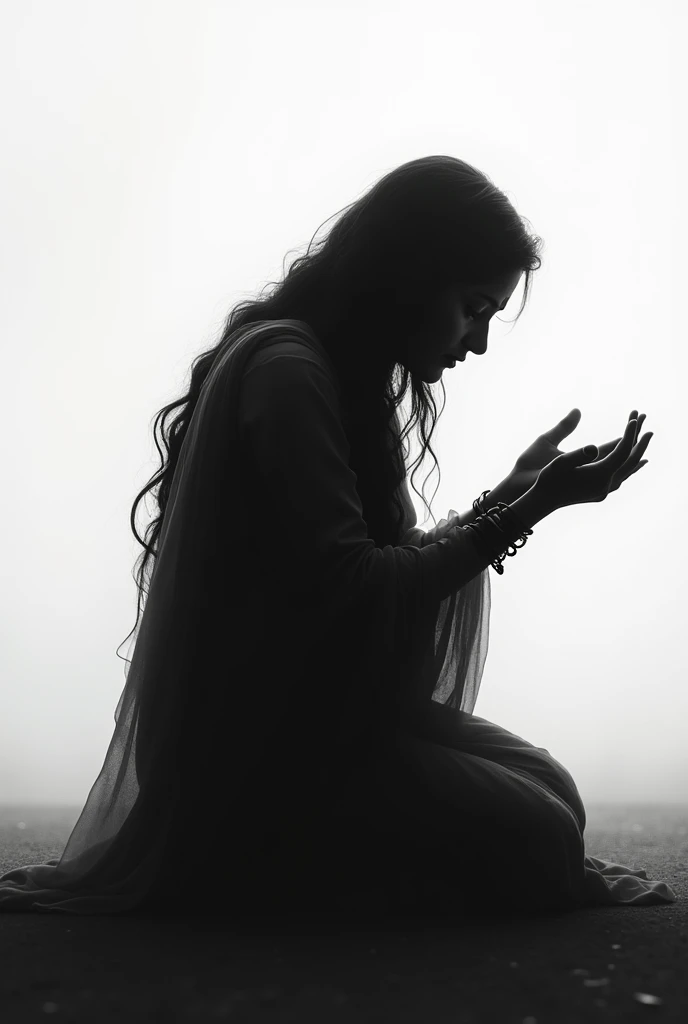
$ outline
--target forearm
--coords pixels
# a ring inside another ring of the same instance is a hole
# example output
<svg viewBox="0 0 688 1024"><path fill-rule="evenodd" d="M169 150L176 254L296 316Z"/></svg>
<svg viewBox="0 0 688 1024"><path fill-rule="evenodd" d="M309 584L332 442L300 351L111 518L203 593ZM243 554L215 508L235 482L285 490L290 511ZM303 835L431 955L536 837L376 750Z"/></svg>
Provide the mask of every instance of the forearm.
<svg viewBox="0 0 688 1024"><path fill-rule="evenodd" d="M497 506L500 501L510 506L522 497L509 483L509 478L507 477L486 495L484 506L486 510ZM422 547L442 536L444 531L438 532L437 527L426 532L414 527L408 531L402 543ZM468 524L476 521L477 517L476 511L472 507L458 516L458 525L464 527Z"/></svg>

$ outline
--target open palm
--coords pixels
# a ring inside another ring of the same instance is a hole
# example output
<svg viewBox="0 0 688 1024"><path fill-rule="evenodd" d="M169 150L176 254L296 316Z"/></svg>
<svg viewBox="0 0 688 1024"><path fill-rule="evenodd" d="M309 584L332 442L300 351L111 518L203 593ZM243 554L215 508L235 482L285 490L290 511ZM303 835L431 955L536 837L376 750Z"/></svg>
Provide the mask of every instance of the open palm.
<svg viewBox="0 0 688 1024"><path fill-rule="evenodd" d="M539 436L518 458L508 478L514 493L520 496L525 493L534 485L541 470L559 456L564 454L558 447L578 426L582 415L579 408L575 408L553 427ZM597 458L591 464L604 458L611 453L621 439L617 438L599 446ZM643 422L646 418L644 413L640 415L634 410L629 418L638 417L634 444L637 442ZM610 489L614 490L620 485L620 481Z"/></svg>

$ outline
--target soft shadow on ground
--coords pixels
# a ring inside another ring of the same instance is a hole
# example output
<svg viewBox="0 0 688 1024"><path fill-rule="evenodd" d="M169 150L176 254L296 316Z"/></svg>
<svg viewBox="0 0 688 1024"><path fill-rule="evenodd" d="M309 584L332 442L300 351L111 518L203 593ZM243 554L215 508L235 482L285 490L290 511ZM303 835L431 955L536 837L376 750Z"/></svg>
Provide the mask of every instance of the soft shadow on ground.
<svg viewBox="0 0 688 1024"><path fill-rule="evenodd" d="M656 805L587 806L586 853L647 870L649 878L666 880L680 897L677 903L646 907L601 907L564 914L481 919L473 915L455 923L397 921L363 927L350 924L336 929L304 920L299 927L255 922L229 927L226 920L199 915L166 918L0 913L0 1002L2 1020L20 1024L48 1013L69 1022L206 1021L287 1021L302 1024L357 1024L370 1021L529 1024L646 1020L650 1014L664 1021L688 1021L688 806ZM60 855L82 808L0 807L0 873L27 863L41 863Z"/></svg>

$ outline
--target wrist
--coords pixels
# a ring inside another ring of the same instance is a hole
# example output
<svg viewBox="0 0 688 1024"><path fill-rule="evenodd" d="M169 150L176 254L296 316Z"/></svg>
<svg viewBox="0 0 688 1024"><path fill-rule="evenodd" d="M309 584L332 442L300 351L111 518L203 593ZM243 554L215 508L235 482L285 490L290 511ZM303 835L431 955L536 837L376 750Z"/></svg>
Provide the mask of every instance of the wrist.
<svg viewBox="0 0 688 1024"><path fill-rule="evenodd" d="M556 508L546 505L534 484L530 489L514 501L511 502L511 506L517 518L527 529L531 529L538 523L552 513Z"/></svg>
<svg viewBox="0 0 688 1024"><path fill-rule="evenodd" d="M510 506L520 495L516 489L511 485L508 478L506 478L498 484L486 495L482 504L486 511L497 506L500 501ZM460 516L460 524L462 527L477 520L478 514L472 506L471 509L467 511Z"/></svg>
<svg viewBox="0 0 688 1024"><path fill-rule="evenodd" d="M514 487L507 476L491 490L484 499L483 506L486 510L496 506L501 502L508 505L512 503L522 496L522 491Z"/></svg>

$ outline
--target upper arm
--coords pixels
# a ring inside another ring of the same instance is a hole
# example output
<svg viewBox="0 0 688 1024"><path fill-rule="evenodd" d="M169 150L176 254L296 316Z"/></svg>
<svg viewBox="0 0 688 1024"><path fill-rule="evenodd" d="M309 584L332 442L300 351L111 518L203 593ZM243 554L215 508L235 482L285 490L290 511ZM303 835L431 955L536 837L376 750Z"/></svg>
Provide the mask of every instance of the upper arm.
<svg viewBox="0 0 688 1024"><path fill-rule="evenodd" d="M368 549L375 546L369 538L354 474L349 464L350 448L340 415L338 392L328 372L311 353L300 355L275 344L243 374L239 413L244 458L249 460L258 493L252 496L258 504L257 513L279 530L279 543L274 557L284 566L298 567L298 583L305 588L315 575L320 583L358 571Z"/></svg>

